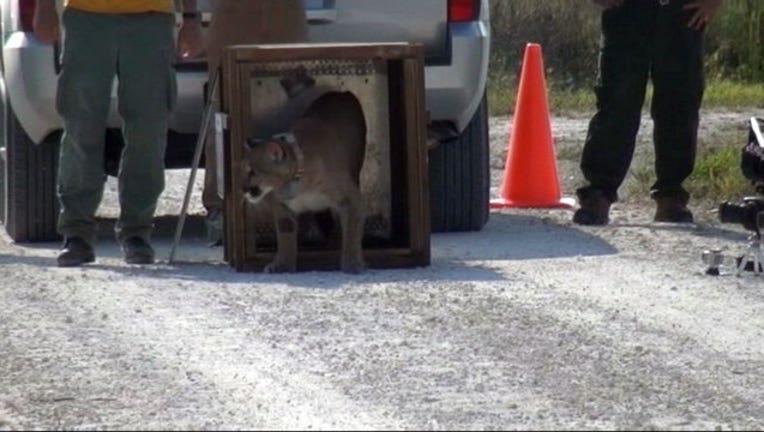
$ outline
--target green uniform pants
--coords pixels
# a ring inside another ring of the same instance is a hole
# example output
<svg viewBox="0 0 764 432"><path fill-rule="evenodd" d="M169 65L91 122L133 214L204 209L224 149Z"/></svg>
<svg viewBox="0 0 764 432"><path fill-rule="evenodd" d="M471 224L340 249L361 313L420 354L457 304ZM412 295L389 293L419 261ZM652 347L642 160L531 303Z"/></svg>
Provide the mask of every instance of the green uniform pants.
<svg viewBox="0 0 764 432"><path fill-rule="evenodd" d="M627 173L632 160L648 80L652 79L653 91L651 113L654 124L654 137L656 181L651 188L653 198L666 197L689 198L681 183L692 173L696 154L699 113L704 90L703 55L704 32L687 28L690 12L682 9L689 0L626 0L623 5L605 10L602 16L602 40L599 81L596 88L597 111L591 121L581 161L581 169L589 185L578 190L579 197L583 199L594 189L601 191L611 201L617 201L617 192Z"/></svg>
<svg viewBox="0 0 764 432"><path fill-rule="evenodd" d="M177 92L174 69L174 15L165 13L110 14L94 13L68 8L63 13L64 39L62 70L58 84L57 108L65 123L59 160L58 191L61 208L57 228L64 237L79 236L93 244L97 229L95 214L102 198L106 176L103 169L104 139L114 80L118 81L118 111L123 121L122 130L125 142L118 173L120 213L116 226L116 236L121 239L137 235L148 240L153 227L153 218L158 198L164 188L164 162L169 116L175 102Z"/></svg>

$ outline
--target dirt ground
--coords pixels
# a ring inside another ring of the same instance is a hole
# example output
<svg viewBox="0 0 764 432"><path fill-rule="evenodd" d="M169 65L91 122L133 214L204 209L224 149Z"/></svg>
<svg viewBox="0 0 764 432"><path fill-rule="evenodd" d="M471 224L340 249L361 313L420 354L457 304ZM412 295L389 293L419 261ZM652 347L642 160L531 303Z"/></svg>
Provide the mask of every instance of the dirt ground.
<svg viewBox="0 0 764 432"><path fill-rule="evenodd" d="M61 269L54 266L57 244L16 245L0 237L0 391L0 429L289 429L384 429L465 430L519 429L760 430L764 427L764 279L747 272L737 277L731 262L746 250L748 232L736 224L719 224L714 203L692 203L698 222L691 225L653 224L651 203L636 197L614 205L611 226L579 227L570 223L570 209L511 209L494 211L482 232L432 235L432 265L421 269L369 271L357 277L334 272L309 272L290 276L236 273L222 259L222 251L205 246L199 218L191 218L175 264L166 263L174 227L173 218L161 218L155 240L161 262L145 267L125 265L106 225L97 249L98 262L85 268ZM505 160L508 119L491 119L493 193L497 195ZM588 117L552 119L558 149L582 145ZM723 127L739 128L743 141L748 113L704 112L704 140ZM189 172L168 172L168 189L162 199L162 214L177 215ZM580 178L574 160L558 161L563 195L571 196ZM718 277L706 275L701 252L718 247L728 256ZM116 214L112 181L101 214ZM649 153L649 123L640 136L640 151ZM191 213L200 212L197 198Z"/></svg>

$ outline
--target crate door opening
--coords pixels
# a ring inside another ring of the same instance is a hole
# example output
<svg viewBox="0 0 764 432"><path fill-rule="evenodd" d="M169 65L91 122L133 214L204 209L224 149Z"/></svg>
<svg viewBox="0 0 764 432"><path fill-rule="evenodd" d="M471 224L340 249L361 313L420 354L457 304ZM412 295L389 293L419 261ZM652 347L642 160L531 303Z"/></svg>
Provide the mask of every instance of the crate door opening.
<svg viewBox="0 0 764 432"><path fill-rule="evenodd" d="M420 120L417 116L408 116L405 109L404 72L403 63L381 59L327 60L275 61L240 64L241 93L249 97L239 104L242 129L240 136L260 140L291 133L291 126L315 100L329 92L350 92L360 104L366 128L365 146L359 179L364 219L363 247L365 260L369 267L397 267L429 264L429 241L419 239L413 243L410 215L413 192L427 184L409 185L414 156L410 147L425 143L411 143L410 125L405 123ZM269 263L277 247L273 213L267 205L254 205L245 203L243 188L233 193L236 218L244 221L228 232L237 245L229 255L239 270L257 270ZM298 270L339 268L341 237L339 220L329 211L303 213L299 218L298 245ZM239 161L246 152L241 143L231 143L231 162ZM232 172L234 185L245 181L241 168ZM426 252L419 251L410 258L412 243L428 246ZM340 175L327 165L324 170L327 175ZM425 194L420 194L415 200L427 199ZM303 161L306 170L312 161ZM427 171L423 162L420 171ZM385 256L396 255L392 260ZM430 216L419 214L421 218Z"/></svg>

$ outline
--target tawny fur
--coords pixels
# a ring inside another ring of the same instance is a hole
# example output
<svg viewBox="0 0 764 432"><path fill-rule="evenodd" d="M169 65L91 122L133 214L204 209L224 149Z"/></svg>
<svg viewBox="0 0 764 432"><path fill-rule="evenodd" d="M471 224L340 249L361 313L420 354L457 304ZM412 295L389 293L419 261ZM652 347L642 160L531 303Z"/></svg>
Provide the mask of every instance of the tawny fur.
<svg viewBox="0 0 764 432"><path fill-rule="evenodd" d="M362 253L364 216L359 179L366 149L366 125L361 105L355 96L348 92L328 92L314 101L290 129L302 154L302 169L299 173L300 160L294 146L277 137L262 141L250 140L242 168L243 190L245 198L251 203L271 206L274 214L278 245L275 259L265 268L267 272L296 272L297 252L298 215L304 212L331 209L339 218L342 236L340 267L344 272L359 273L365 268Z"/></svg>

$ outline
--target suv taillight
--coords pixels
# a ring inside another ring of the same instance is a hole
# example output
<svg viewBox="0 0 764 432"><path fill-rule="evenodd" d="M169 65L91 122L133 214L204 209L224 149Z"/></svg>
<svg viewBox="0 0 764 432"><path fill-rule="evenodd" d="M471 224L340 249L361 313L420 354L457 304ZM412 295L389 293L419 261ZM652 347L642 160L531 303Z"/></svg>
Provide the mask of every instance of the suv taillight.
<svg viewBox="0 0 764 432"><path fill-rule="evenodd" d="M448 0L448 10L449 22L457 22L472 21L477 19L479 15L480 4L480 0Z"/></svg>
<svg viewBox="0 0 764 432"><path fill-rule="evenodd" d="M33 32L33 23L36 0L18 0L19 24L22 31L29 32Z"/></svg>

